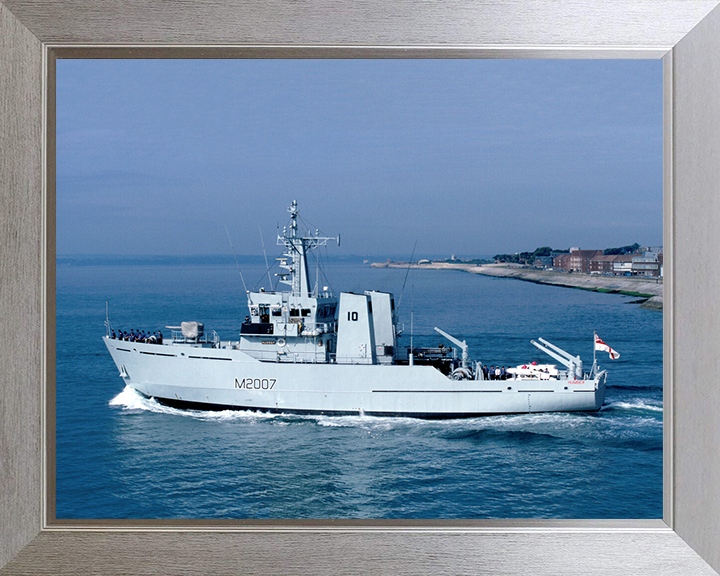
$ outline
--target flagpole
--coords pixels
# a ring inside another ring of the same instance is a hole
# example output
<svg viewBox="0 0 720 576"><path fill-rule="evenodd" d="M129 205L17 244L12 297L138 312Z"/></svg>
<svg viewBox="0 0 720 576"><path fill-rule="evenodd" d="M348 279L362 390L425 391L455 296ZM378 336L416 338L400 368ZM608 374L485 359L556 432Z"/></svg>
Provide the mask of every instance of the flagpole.
<svg viewBox="0 0 720 576"><path fill-rule="evenodd" d="M593 335L593 365L592 372L594 378L597 369L596 364L596 334L594 330Z"/></svg>

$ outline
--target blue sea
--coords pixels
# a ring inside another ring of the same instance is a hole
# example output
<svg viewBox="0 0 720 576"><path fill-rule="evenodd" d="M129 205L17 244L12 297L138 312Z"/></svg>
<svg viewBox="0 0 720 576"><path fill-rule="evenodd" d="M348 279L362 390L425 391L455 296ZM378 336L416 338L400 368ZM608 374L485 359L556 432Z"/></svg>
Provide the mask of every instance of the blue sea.
<svg viewBox="0 0 720 576"><path fill-rule="evenodd" d="M241 321L248 313L237 267L221 265L58 265L57 274L56 516L62 519L289 519L662 518L662 313L638 307L634 298L476 275L458 271L375 269L364 263L331 263L325 281L336 291L388 290L395 293L406 345L413 330L414 345L438 345L434 325L468 342L471 359L503 366L549 359L529 343L539 336L582 358L589 369L593 358L593 331L622 355L615 361L598 351L600 367L608 370L606 405L597 413L532 414L438 421L398 418L271 415L249 412L205 412L167 408L126 388L102 341L107 301L114 328L154 330L196 319L225 339L237 339ZM265 266L240 261L248 289L268 283Z"/></svg>

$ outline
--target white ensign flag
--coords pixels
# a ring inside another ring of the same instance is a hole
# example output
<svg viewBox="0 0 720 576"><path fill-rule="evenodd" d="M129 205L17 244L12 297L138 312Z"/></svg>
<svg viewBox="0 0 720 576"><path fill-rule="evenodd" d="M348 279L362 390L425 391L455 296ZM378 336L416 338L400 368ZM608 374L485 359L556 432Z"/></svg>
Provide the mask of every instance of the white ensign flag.
<svg viewBox="0 0 720 576"><path fill-rule="evenodd" d="M608 352L611 359L618 359L621 355L605 343L595 334L595 350L605 351Z"/></svg>

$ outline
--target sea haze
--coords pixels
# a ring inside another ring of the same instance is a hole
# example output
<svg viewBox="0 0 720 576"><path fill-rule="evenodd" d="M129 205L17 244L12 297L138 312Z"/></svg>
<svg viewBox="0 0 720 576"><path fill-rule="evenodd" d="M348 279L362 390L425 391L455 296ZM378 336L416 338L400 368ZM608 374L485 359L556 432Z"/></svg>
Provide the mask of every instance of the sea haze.
<svg viewBox="0 0 720 576"><path fill-rule="evenodd" d="M249 412L207 412L170 409L125 387L101 339L107 301L114 328L154 330L196 319L225 339L236 339L242 319L248 313L238 268L233 265L145 264L74 265L68 261L57 265L56 513L58 518L249 518L662 518L662 313L639 308L632 298L476 275L458 271L375 269L359 262L334 262L318 280L338 291L386 290L394 292L404 332L400 343L409 344L412 324L414 345L435 345L442 340L433 330L434 325L468 342L471 359L507 366L549 359L531 345L529 339L544 338L592 364L594 331L622 355L616 362L598 351L598 361L608 372L607 402L599 413L529 414L443 421L395 418L268 415ZM264 263L240 261L247 289L268 285Z"/></svg>

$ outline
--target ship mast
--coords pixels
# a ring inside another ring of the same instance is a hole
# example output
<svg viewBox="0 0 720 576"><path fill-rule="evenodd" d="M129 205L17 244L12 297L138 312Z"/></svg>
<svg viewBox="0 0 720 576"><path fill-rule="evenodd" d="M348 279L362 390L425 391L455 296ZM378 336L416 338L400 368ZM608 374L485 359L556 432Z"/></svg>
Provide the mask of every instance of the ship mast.
<svg viewBox="0 0 720 576"><path fill-rule="evenodd" d="M297 201L294 199L288 210L291 215L290 227L284 227L282 235L278 235L277 244L286 247L283 257L289 259L291 263L284 259L279 266L288 272L279 274L280 281L291 286L291 295L303 298L310 297L309 271L307 261L307 254L318 247L326 245L329 240L336 240L339 246L340 240L339 236L335 238L320 236L317 229L313 235L309 231L302 235L298 230L298 214Z"/></svg>

